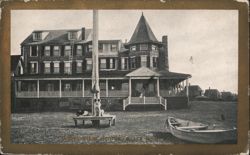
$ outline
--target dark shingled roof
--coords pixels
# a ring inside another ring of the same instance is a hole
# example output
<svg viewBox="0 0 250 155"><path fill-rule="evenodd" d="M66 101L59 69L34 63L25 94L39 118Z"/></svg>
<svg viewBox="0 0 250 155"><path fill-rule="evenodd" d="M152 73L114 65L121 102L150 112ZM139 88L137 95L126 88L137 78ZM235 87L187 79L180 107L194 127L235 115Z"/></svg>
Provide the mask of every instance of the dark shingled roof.
<svg viewBox="0 0 250 155"><path fill-rule="evenodd" d="M13 73L16 69L21 56L22 55L12 55L11 58L11 70Z"/></svg>
<svg viewBox="0 0 250 155"><path fill-rule="evenodd" d="M191 75L189 74L180 73L172 72L164 70L159 71L157 72L161 75L159 76L170 79L175 79L173 78L180 79L184 79L191 78Z"/></svg>
<svg viewBox="0 0 250 155"><path fill-rule="evenodd" d="M139 43L154 42L159 43L159 42L156 38L152 31L143 14L142 15L140 19L132 36L129 42L128 43L130 44Z"/></svg>
<svg viewBox="0 0 250 155"><path fill-rule="evenodd" d="M39 41L33 41L33 37L32 33L20 44L22 45L26 45L26 44L30 45L35 44L45 44L43 43L50 44L67 44L71 42L68 39L68 32L73 31L81 31L81 29L70 29L66 30L36 30L32 32L47 32L48 34L43 40ZM90 37L89 36L91 33L92 29L85 29L85 40L88 41ZM81 39L77 40L74 42L79 42L83 41ZM80 34L80 38L81 38L82 34Z"/></svg>

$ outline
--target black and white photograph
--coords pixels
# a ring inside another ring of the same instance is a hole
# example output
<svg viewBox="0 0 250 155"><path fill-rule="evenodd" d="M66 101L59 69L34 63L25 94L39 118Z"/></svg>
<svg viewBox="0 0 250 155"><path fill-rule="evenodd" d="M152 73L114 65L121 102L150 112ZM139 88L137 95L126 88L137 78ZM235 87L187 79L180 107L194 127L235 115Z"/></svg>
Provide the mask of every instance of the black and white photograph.
<svg viewBox="0 0 250 155"><path fill-rule="evenodd" d="M238 83L239 23L239 10L183 10L151 10L147 9L111 10L22 10L11 10L11 22L10 26L11 48L11 112L10 141L14 144L170 144L237 144Z"/></svg>

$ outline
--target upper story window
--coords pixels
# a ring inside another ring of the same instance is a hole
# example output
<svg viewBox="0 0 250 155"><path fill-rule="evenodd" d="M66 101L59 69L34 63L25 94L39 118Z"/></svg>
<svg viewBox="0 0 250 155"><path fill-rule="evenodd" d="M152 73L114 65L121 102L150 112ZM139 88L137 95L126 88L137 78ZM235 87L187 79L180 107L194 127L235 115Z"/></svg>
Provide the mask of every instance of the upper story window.
<svg viewBox="0 0 250 155"><path fill-rule="evenodd" d="M103 51L105 52L109 52L111 48L110 49L110 44L103 44Z"/></svg>
<svg viewBox="0 0 250 155"><path fill-rule="evenodd" d="M53 55L56 56L60 56L60 50L59 46L54 46L53 49Z"/></svg>
<svg viewBox="0 0 250 155"><path fill-rule="evenodd" d="M82 56L82 45L77 45L76 55L78 56Z"/></svg>
<svg viewBox="0 0 250 155"><path fill-rule="evenodd" d="M130 49L132 51L136 51L136 46L131 46Z"/></svg>
<svg viewBox="0 0 250 155"><path fill-rule="evenodd" d="M66 45L68 46L65 46L64 55L67 56L72 56L71 50L71 46L70 45Z"/></svg>
<svg viewBox="0 0 250 155"><path fill-rule="evenodd" d="M147 55L141 55L141 66L142 66L146 67L147 65Z"/></svg>
<svg viewBox="0 0 250 155"><path fill-rule="evenodd" d="M54 91L54 84L52 83L48 83L46 86L46 91Z"/></svg>
<svg viewBox="0 0 250 155"><path fill-rule="evenodd" d="M44 55L46 56L50 56L50 46L45 46L44 51Z"/></svg>
<svg viewBox="0 0 250 155"><path fill-rule="evenodd" d="M71 40L76 40L77 38L77 31L70 31L72 32L68 32L68 39Z"/></svg>
<svg viewBox="0 0 250 155"><path fill-rule="evenodd" d="M50 66L51 66L50 62L44 62L44 73L48 74L51 73Z"/></svg>
<svg viewBox="0 0 250 155"><path fill-rule="evenodd" d="M153 57L153 66L155 69L158 65L157 66L158 62L158 57Z"/></svg>
<svg viewBox="0 0 250 155"><path fill-rule="evenodd" d="M86 62L86 70L91 70L92 68L92 59L87 59Z"/></svg>
<svg viewBox="0 0 250 155"><path fill-rule="evenodd" d="M33 41L38 41L42 40L42 32L34 32L33 35Z"/></svg>
<svg viewBox="0 0 250 155"><path fill-rule="evenodd" d="M38 55L38 46L31 46L30 56L33 57L39 56Z"/></svg>
<svg viewBox="0 0 250 155"><path fill-rule="evenodd" d="M77 61L76 64L76 72L78 73L82 73L82 61Z"/></svg>
<svg viewBox="0 0 250 155"><path fill-rule="evenodd" d="M140 44L140 50L148 50L148 44Z"/></svg>
<svg viewBox="0 0 250 155"><path fill-rule="evenodd" d="M106 62L106 58L102 59L100 59L100 69L106 69L107 67Z"/></svg>
<svg viewBox="0 0 250 155"><path fill-rule="evenodd" d="M127 70L128 68L128 58L126 57L122 58L121 59L121 69L123 70Z"/></svg>
<svg viewBox="0 0 250 155"><path fill-rule="evenodd" d="M111 44L111 51L115 52L116 50L117 52L117 45L115 44Z"/></svg>
<svg viewBox="0 0 250 155"><path fill-rule="evenodd" d="M157 50L157 46L156 45L152 45L151 48L151 50Z"/></svg>
<svg viewBox="0 0 250 155"><path fill-rule="evenodd" d="M36 61L31 61L30 64L30 73L33 74L37 74L38 72L38 62Z"/></svg>
<svg viewBox="0 0 250 155"><path fill-rule="evenodd" d="M112 58L110 60L110 69L115 69L115 60L116 59Z"/></svg>
<svg viewBox="0 0 250 155"><path fill-rule="evenodd" d="M71 91L72 90L71 85L70 83L65 83L64 86L64 91Z"/></svg>
<svg viewBox="0 0 250 155"><path fill-rule="evenodd" d="M72 67L71 62L64 62L64 73L67 74L71 74L72 72L71 73L72 69L71 65Z"/></svg>
<svg viewBox="0 0 250 155"><path fill-rule="evenodd" d="M103 51L103 44L101 42L98 46L98 50L101 54Z"/></svg>
<svg viewBox="0 0 250 155"><path fill-rule="evenodd" d="M92 52L92 45L90 43L88 46L88 52Z"/></svg>
<svg viewBox="0 0 250 155"><path fill-rule="evenodd" d="M130 60L131 65L131 69L137 68L136 67L136 61L135 57L131 57Z"/></svg>
<svg viewBox="0 0 250 155"><path fill-rule="evenodd" d="M59 70L60 66L59 60L58 62L53 62L54 64L54 73L56 74L60 72Z"/></svg>

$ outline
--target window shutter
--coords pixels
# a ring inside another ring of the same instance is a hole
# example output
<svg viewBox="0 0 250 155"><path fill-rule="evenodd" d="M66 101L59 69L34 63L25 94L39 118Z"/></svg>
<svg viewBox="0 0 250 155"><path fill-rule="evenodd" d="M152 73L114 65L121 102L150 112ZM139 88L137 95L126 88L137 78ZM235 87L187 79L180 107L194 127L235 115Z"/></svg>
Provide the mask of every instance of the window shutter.
<svg viewBox="0 0 250 155"><path fill-rule="evenodd" d="M76 61L73 61L72 64L72 73L75 74L76 72Z"/></svg>
<svg viewBox="0 0 250 155"><path fill-rule="evenodd" d="M77 45L73 45L73 54L72 52L73 56L76 56L76 51Z"/></svg>
<svg viewBox="0 0 250 155"><path fill-rule="evenodd" d="M109 69L110 69L110 58L106 58L106 68Z"/></svg>
<svg viewBox="0 0 250 155"><path fill-rule="evenodd" d="M86 60L83 60L82 65L82 70L85 71L86 69Z"/></svg>
<svg viewBox="0 0 250 155"><path fill-rule="evenodd" d="M128 59L128 69L131 69L131 60L129 56Z"/></svg>
<svg viewBox="0 0 250 155"><path fill-rule="evenodd" d="M40 64L41 68L41 72L43 75L44 71L44 65L46 65L42 62Z"/></svg>
<svg viewBox="0 0 250 155"><path fill-rule="evenodd" d="M28 68L28 73L31 73L31 63L28 63L28 64L27 68L28 66L27 70Z"/></svg>
<svg viewBox="0 0 250 155"><path fill-rule="evenodd" d="M41 51L41 55L43 58L44 54L45 46L40 47L42 48Z"/></svg>
<svg viewBox="0 0 250 155"><path fill-rule="evenodd" d="M55 55L53 53L53 47L55 46L50 46L50 56L51 56Z"/></svg>
<svg viewBox="0 0 250 155"><path fill-rule="evenodd" d="M122 63L121 59L123 58L118 58L118 68L116 69L121 70L121 61Z"/></svg>
<svg viewBox="0 0 250 155"><path fill-rule="evenodd" d="M116 62L115 64L116 59L114 57L113 60L113 68L116 68Z"/></svg>
<svg viewBox="0 0 250 155"><path fill-rule="evenodd" d="M136 68L139 68L141 65L141 61L140 56L138 57L136 57Z"/></svg>
<svg viewBox="0 0 250 155"><path fill-rule="evenodd" d="M150 68L150 56L147 56L147 67Z"/></svg>
<svg viewBox="0 0 250 155"><path fill-rule="evenodd" d="M60 73L63 74L64 72L64 62L60 62Z"/></svg>
<svg viewBox="0 0 250 155"><path fill-rule="evenodd" d="M50 69L51 73L54 73L54 63L52 61L50 64Z"/></svg>
<svg viewBox="0 0 250 155"><path fill-rule="evenodd" d="M61 51L60 49L61 53L61 56L64 56L64 46L61 46Z"/></svg>

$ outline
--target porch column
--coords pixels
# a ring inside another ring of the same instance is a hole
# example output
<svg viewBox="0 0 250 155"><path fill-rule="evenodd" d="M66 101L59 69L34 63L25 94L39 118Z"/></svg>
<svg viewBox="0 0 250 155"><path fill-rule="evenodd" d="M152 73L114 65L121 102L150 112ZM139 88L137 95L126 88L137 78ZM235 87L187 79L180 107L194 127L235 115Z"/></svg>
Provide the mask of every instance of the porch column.
<svg viewBox="0 0 250 155"><path fill-rule="evenodd" d="M129 77L129 103L131 103L131 88L132 90L131 85L131 77Z"/></svg>
<svg viewBox="0 0 250 155"><path fill-rule="evenodd" d="M106 97L108 97L108 80L106 78Z"/></svg>
<svg viewBox="0 0 250 155"><path fill-rule="evenodd" d="M157 94L158 98L160 95L160 91L159 80L159 76L157 79Z"/></svg>
<svg viewBox="0 0 250 155"><path fill-rule="evenodd" d="M37 98L39 98L40 94L39 95L40 89L39 87L40 87L39 84L39 82L41 81L37 80Z"/></svg>
<svg viewBox="0 0 250 155"><path fill-rule="evenodd" d="M84 97L84 89L85 91L84 79L82 81L82 97Z"/></svg>
<svg viewBox="0 0 250 155"><path fill-rule="evenodd" d="M61 98L62 97L61 86L61 78L59 81L59 97Z"/></svg>
<svg viewBox="0 0 250 155"><path fill-rule="evenodd" d="M186 81L186 96L189 97L189 82L187 78Z"/></svg>

